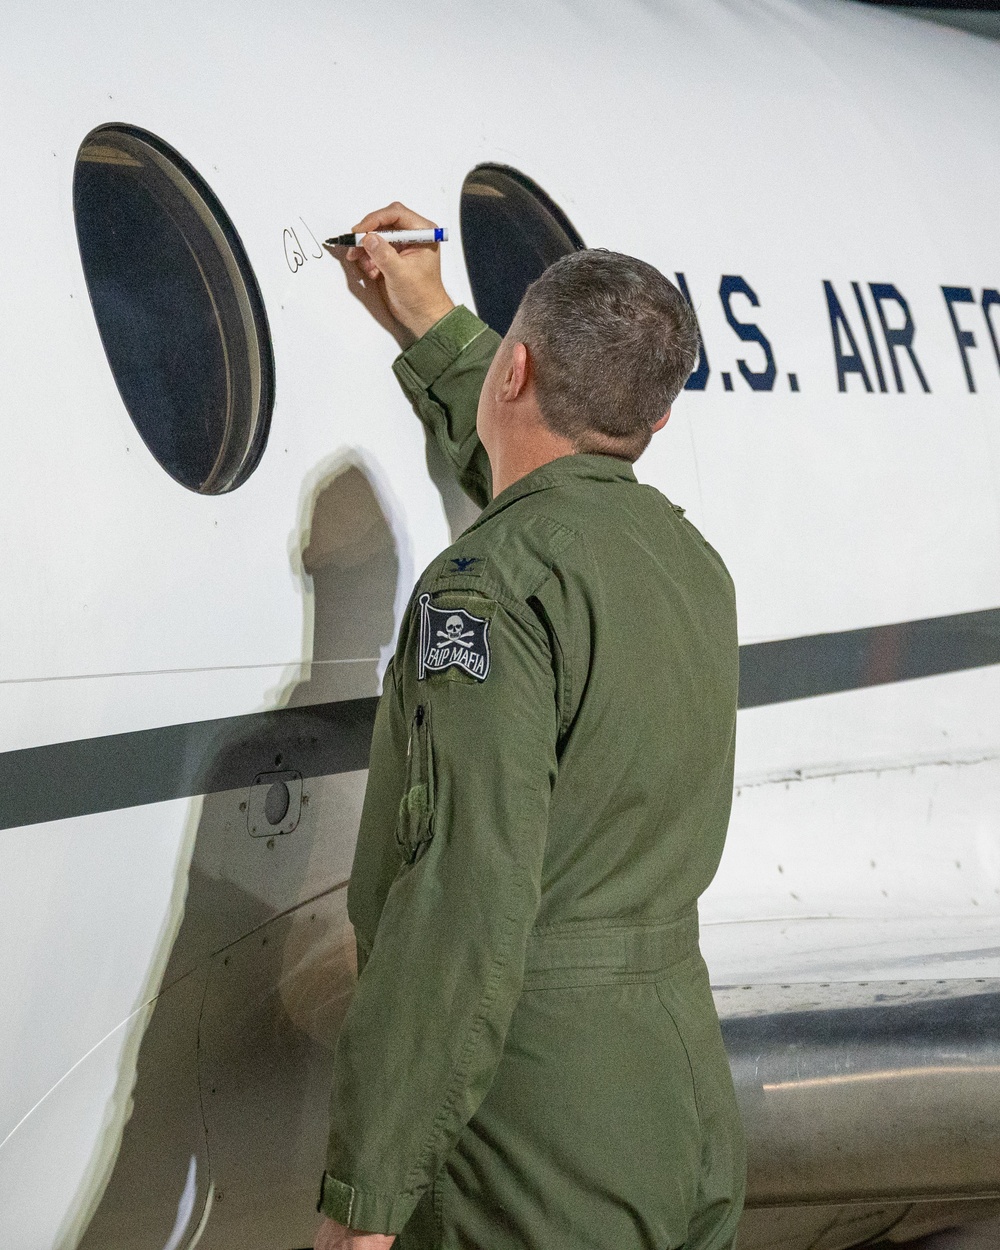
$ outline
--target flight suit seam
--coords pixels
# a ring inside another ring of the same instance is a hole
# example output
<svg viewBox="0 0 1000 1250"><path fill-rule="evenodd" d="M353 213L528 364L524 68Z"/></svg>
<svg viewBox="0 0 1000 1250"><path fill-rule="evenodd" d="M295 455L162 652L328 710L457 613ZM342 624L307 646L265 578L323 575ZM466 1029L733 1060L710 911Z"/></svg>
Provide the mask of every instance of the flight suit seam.
<svg viewBox="0 0 1000 1250"><path fill-rule="evenodd" d="M567 936L583 935L596 932L603 933L617 931L625 933L639 929L650 929L663 928L686 917L687 913L683 912L678 915L654 920L623 922L617 919L596 919L584 921L561 922L555 921L533 926L531 930L532 935L557 934Z"/></svg>
<svg viewBox="0 0 1000 1250"><path fill-rule="evenodd" d="M453 593L467 593L496 603L528 629L548 650L549 640L548 633L525 602L510 595L502 583L485 574L472 585L459 574L453 576L442 575L425 587L418 587L419 592L431 595Z"/></svg>
<svg viewBox="0 0 1000 1250"><path fill-rule="evenodd" d="M673 1011L665 1000L659 988L663 979L662 975L655 983L656 989L656 996L669 1018L677 1035L685 1055L690 1078L693 1098L698 1119L699 1128L704 1134L704 1125L703 1116L697 1081L689 1048Z"/></svg>
<svg viewBox="0 0 1000 1250"><path fill-rule="evenodd" d="M472 444L478 441L478 433L474 428L461 443L455 441L449 437L447 444L438 437L432 423L424 418L418 411L418 416L424 426L435 438L437 445L448 462L452 471L457 476L467 474L469 467L469 460L465 458L466 449ZM447 404L435 394L431 384L423 389L427 399L442 414L447 411ZM448 369L442 372L437 380L444 376Z"/></svg>
<svg viewBox="0 0 1000 1250"><path fill-rule="evenodd" d="M558 738L558 745L561 752L572 725L572 713L574 694L574 686L571 666L561 640L554 626L550 623L547 632L552 653L557 686Z"/></svg>
<svg viewBox="0 0 1000 1250"><path fill-rule="evenodd" d="M522 990L522 994L534 994L566 989L595 988L634 984L657 984L671 968L666 967L646 972L636 973L601 970L599 973L595 970L582 969L578 975L570 977L558 977L553 974L550 981L544 973L531 973L532 980L537 980L544 983L537 984L526 982ZM590 975L583 975L589 971Z"/></svg>
<svg viewBox="0 0 1000 1250"><path fill-rule="evenodd" d="M553 491L559 491L565 489L565 483L554 477L547 479L543 476L538 476L524 492L502 502L499 507L493 508L500 496L495 497L465 531L462 537L481 530L522 502L531 499L537 501L538 496ZM532 515L531 520L541 519L545 521L562 534L567 534L574 538L581 536L581 532L567 525L541 508ZM544 556L560 554L569 543L553 552L544 551ZM537 553L541 560L543 553Z"/></svg>
<svg viewBox="0 0 1000 1250"><path fill-rule="evenodd" d="M553 541L541 544L529 553L539 565L540 573L536 578L516 590L495 573L491 574L488 569L482 575L483 579L520 601L526 600L535 594L555 573L558 559L576 542L585 539L583 532L573 528L545 512L540 512L527 519L528 524L542 522L553 531L547 536ZM489 526L495 517L489 516L482 521L483 533L479 533L480 521L475 522L429 569L438 564L446 565L451 558L451 554L467 535L475 531L480 539L489 534ZM446 572L439 575L443 580L451 575ZM510 507L519 501L513 500ZM499 527L502 534L504 527Z"/></svg>
<svg viewBox="0 0 1000 1250"><path fill-rule="evenodd" d="M558 661L556 670L559 707L558 728L560 751L564 745L573 724L573 712L576 705L576 686L572 656L565 647L555 624L545 613L554 661ZM541 519L554 529L562 540L551 553L553 564L549 569L549 577L541 581L532 592L536 599L546 582L558 576L555 563L577 543L586 544L582 532L564 524L546 513L541 513ZM539 600L539 608L545 609Z"/></svg>

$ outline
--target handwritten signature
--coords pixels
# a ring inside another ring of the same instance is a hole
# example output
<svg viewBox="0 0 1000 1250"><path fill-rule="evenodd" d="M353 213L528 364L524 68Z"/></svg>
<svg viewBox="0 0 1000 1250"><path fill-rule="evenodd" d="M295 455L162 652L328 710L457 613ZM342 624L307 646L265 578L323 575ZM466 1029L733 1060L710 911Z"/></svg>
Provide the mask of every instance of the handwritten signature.
<svg viewBox="0 0 1000 1250"><path fill-rule="evenodd" d="M321 259L324 255L323 247L301 215L299 219L303 228L311 238L316 250L306 251L302 244L297 227L286 227L283 231L283 247L285 259L289 269L293 274L299 271L309 259Z"/></svg>

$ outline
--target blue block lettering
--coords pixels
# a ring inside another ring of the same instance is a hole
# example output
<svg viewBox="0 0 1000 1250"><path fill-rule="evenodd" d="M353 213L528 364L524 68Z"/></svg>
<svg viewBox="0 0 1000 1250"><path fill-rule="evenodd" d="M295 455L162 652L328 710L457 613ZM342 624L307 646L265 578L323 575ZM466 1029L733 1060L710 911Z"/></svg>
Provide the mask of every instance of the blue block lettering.
<svg viewBox="0 0 1000 1250"><path fill-rule="evenodd" d="M869 289L874 300L889 356L898 393L905 391L896 353L898 348L905 349L923 389L927 394L931 390L913 349L915 326L907 301L893 284L881 283L869 283ZM883 303L888 301L895 302L903 312L904 322L901 327L889 327Z"/></svg>
<svg viewBox="0 0 1000 1250"><path fill-rule="evenodd" d="M976 341L973 333L960 327L954 304L959 303L976 303L971 289L943 285L941 289L947 306L963 365L969 391L974 393L976 389L967 350L976 347Z"/></svg>
<svg viewBox="0 0 1000 1250"><path fill-rule="evenodd" d="M868 313L862 294L859 282L852 282L852 286L856 299L873 360L880 392L884 393L888 390L875 337Z"/></svg>
<svg viewBox="0 0 1000 1250"><path fill-rule="evenodd" d="M697 366L686 382L684 389L694 391L705 391L710 374L710 369L703 337L699 323L698 327L699 337L699 357ZM676 276L679 289L689 305L694 310L693 303L684 272L677 272Z"/></svg>
<svg viewBox="0 0 1000 1250"><path fill-rule="evenodd" d="M838 382L838 391L847 392L847 376L851 373L859 373L867 392L871 393L873 389L866 367L859 350L858 344L832 283L825 279L823 284L829 316ZM845 352L844 343L845 339L850 350Z"/></svg>
<svg viewBox="0 0 1000 1250"><path fill-rule="evenodd" d="M988 288L983 291L981 304L984 315L999 368L1000 368L1000 342L998 342L998 335L991 318L991 309L1000 303L1000 292L993 288Z"/></svg>
<svg viewBox="0 0 1000 1250"><path fill-rule="evenodd" d="M740 322L731 311L731 300L734 295L744 295L754 307L759 307L759 300L749 284L740 276L724 275L721 280L719 292L726 318L730 326L743 342L756 342L764 352L765 366L761 371L751 370L743 359L737 360L737 366L744 379L754 391L772 391L777 371L774 355L769 341L756 324Z"/></svg>

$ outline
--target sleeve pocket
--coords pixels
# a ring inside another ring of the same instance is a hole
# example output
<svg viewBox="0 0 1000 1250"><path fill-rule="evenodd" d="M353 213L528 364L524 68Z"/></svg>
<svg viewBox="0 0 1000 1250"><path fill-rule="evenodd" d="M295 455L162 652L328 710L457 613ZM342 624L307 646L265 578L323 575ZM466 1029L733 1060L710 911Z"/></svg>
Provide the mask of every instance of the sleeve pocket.
<svg viewBox="0 0 1000 1250"><path fill-rule="evenodd" d="M434 790L433 755L430 727L429 709L420 704L416 710L411 726L407 754L406 787L400 804L396 830L396 836L404 864L413 864L425 850L433 835Z"/></svg>

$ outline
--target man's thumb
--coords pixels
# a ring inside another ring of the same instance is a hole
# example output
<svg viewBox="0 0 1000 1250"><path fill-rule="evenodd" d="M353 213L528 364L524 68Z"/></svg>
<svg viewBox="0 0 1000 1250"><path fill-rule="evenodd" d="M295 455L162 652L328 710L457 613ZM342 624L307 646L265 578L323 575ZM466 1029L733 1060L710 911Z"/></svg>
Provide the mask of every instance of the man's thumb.
<svg viewBox="0 0 1000 1250"><path fill-rule="evenodd" d="M398 261L398 257L394 248L379 235L375 233L368 233L362 238L361 243L370 259L384 272L391 272L393 267Z"/></svg>

